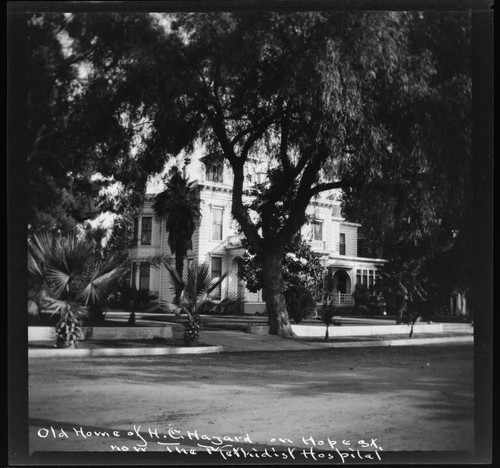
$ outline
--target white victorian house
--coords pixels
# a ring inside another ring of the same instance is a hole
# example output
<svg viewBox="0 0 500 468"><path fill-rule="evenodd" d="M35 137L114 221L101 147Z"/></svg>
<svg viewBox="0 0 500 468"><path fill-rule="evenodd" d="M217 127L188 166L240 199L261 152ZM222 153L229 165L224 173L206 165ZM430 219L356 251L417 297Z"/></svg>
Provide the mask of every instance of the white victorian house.
<svg viewBox="0 0 500 468"><path fill-rule="evenodd" d="M216 294L218 299L222 299L232 292L239 292L245 298L244 312L250 314L266 311L261 292L253 293L245 289L245 283L238 278L238 270L244 250L241 245L241 234L238 236L237 223L231 215L231 198L232 176L231 169L222 163L213 164L201 157L193 157L191 163L184 168L189 179L195 181L200 190L201 210L201 221L192 238L193 247L187 254L187 262L207 262L210 266L213 278L227 272L227 276ZM378 265L385 263L383 259L358 257L358 232L359 224L350 222L342 218L337 192L325 192L313 200L308 207L308 213L315 221L302 227L302 237L310 243L313 250L321 254L325 269L330 268L334 274L334 299L340 306L353 306L352 294L356 284L374 285ZM132 265L132 278L138 288L147 288L165 300L171 300L171 289L168 272L164 267L152 268L146 259L153 254L164 253L173 257L168 246L165 222L155 216L152 206L155 195L164 189L163 184L159 178L149 184L144 205L135 225L137 244L131 251ZM265 182L266 168L256 160L246 175L247 185Z"/></svg>

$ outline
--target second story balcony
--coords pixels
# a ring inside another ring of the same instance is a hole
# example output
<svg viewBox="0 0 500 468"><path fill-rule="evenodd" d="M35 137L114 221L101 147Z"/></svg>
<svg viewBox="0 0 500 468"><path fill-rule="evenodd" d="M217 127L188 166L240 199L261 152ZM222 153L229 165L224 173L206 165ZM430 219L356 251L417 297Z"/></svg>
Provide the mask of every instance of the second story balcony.
<svg viewBox="0 0 500 468"><path fill-rule="evenodd" d="M325 251L326 249L326 242L323 240L310 240L309 243L313 251Z"/></svg>

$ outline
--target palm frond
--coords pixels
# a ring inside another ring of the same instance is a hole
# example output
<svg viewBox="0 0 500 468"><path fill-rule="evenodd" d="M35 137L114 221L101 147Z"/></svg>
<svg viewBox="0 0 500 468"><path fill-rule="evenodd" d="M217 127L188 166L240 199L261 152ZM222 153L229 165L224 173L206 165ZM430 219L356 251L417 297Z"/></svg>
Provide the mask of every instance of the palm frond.
<svg viewBox="0 0 500 468"><path fill-rule="evenodd" d="M50 232L42 232L36 234L28 240L28 271L36 276L43 278L47 261L49 259L53 252L56 241L55 236Z"/></svg>
<svg viewBox="0 0 500 468"><path fill-rule="evenodd" d="M67 290L68 285L71 279L71 275L59 269L51 267L48 267L46 273L48 281L56 297L61 297L63 293Z"/></svg>
<svg viewBox="0 0 500 468"><path fill-rule="evenodd" d="M163 300L159 300L159 305L160 309L165 311L169 313L174 313L175 315L179 315L183 312L184 308L175 303Z"/></svg>
<svg viewBox="0 0 500 468"><path fill-rule="evenodd" d="M169 259L169 255L162 253L158 253L148 257L144 260L143 261L150 263L151 267L158 268L163 264Z"/></svg>
<svg viewBox="0 0 500 468"><path fill-rule="evenodd" d="M207 291L208 294L212 293L217 287L219 287L227 276L227 272L225 272L217 279L212 279L208 288Z"/></svg>
<svg viewBox="0 0 500 468"><path fill-rule="evenodd" d="M104 297L107 289L110 284L121 275L123 268L117 267L107 272L106 269L98 269L94 272L90 281L77 296L77 299L82 299L86 305L90 301L95 302L100 302Z"/></svg>
<svg viewBox="0 0 500 468"><path fill-rule="evenodd" d="M184 280L180 278L176 270L170 261L164 261L164 263L163 263L165 267L169 273L169 283L170 281L171 290L174 295L177 290L177 289L184 290L185 286Z"/></svg>
<svg viewBox="0 0 500 468"><path fill-rule="evenodd" d="M76 303L58 299L46 296L46 297L42 298L42 305L45 310L51 312L51 316L57 314L60 318L60 322L64 322L70 320L78 321L85 317L88 312L86 308Z"/></svg>

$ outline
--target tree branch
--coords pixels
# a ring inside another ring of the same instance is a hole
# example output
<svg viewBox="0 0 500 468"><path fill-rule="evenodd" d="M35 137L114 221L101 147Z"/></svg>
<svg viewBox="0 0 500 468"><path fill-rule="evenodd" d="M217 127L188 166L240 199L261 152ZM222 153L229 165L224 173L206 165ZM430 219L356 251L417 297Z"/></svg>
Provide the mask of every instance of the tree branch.
<svg viewBox="0 0 500 468"><path fill-rule="evenodd" d="M290 174L292 171L290 160L288 156L288 144L289 122L288 115L284 112L281 119L281 134L280 149L279 156L285 173Z"/></svg>
<svg viewBox="0 0 500 468"><path fill-rule="evenodd" d="M279 107L270 115L266 118L262 119L260 123L255 126L255 131L245 142L242 149L242 154L245 158L253 145L265 132L281 113L281 106L277 106Z"/></svg>
<svg viewBox="0 0 500 468"><path fill-rule="evenodd" d="M213 104L215 109L215 113L211 112L207 107L206 109L206 113L211 124L214 132L221 146L225 156L233 168L238 165L243 163L235 154L233 146L229 140L224 123L224 117L223 119L222 109L217 104Z"/></svg>
<svg viewBox="0 0 500 468"><path fill-rule="evenodd" d="M258 255L263 255L263 243L262 239L259 235L256 226L251 219L247 209L243 206L243 190L244 178L243 165L233 168L234 174L232 196L232 214L239 224L247 240Z"/></svg>
<svg viewBox="0 0 500 468"><path fill-rule="evenodd" d="M311 187L310 191L311 197L321 192L335 189L342 188L352 187L353 185L354 184L346 181L338 181L336 182L332 182L319 184L313 187Z"/></svg>

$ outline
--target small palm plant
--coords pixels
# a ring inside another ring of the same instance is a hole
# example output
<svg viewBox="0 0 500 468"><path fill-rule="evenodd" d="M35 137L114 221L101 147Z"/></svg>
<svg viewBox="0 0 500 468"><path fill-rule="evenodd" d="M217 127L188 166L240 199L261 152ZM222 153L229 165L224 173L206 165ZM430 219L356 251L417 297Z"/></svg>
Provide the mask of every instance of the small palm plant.
<svg viewBox="0 0 500 468"><path fill-rule="evenodd" d="M218 278L212 278L209 266L204 263L200 264L192 263L184 273L182 280L176 270L170 263L166 262L164 264L170 275L171 286L173 295L177 292L178 296L172 302L160 301L161 308L179 315L185 314L187 318L185 325L184 340L185 346L193 346L198 342L201 325L200 318L200 313L212 310L222 305L210 296L221 284L227 275L226 273ZM237 298L224 299L224 306L230 303L239 302Z"/></svg>
<svg viewBox="0 0 500 468"><path fill-rule="evenodd" d="M38 300L41 306L59 317L56 327L58 347L77 346L78 341L82 336L81 330L82 320L87 314L88 306L102 301L106 296L110 284L117 279L122 272L120 265L120 258L112 257L106 260L102 259L97 252L94 241L84 234L80 235L73 233L62 235L45 232L34 235L28 242L28 268L33 284L37 284Z"/></svg>
<svg viewBox="0 0 500 468"><path fill-rule="evenodd" d="M325 332L325 336L324 340L329 342L329 326L338 324L333 319L337 311L335 306L331 303L327 304L326 302L322 305L320 314L322 322L324 323L326 327Z"/></svg>

